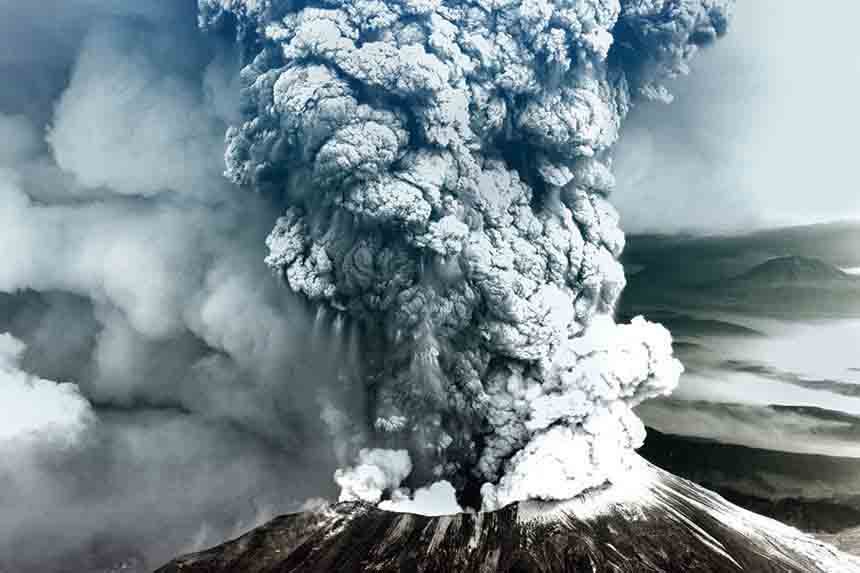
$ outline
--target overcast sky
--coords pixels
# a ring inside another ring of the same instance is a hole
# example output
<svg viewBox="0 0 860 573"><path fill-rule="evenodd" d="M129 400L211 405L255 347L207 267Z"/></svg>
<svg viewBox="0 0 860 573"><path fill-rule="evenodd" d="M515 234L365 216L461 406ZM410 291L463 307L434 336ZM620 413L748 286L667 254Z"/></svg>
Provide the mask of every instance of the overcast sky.
<svg viewBox="0 0 860 573"><path fill-rule="evenodd" d="M619 186L613 199L622 214L623 227L630 232L655 231L665 232L684 231L715 232L860 217L860 194L856 191L860 147L855 143L860 130L860 63L856 43L860 3L849 0L826 0L816 3L778 0L740 0L730 34L694 61L692 75L675 83L676 102L669 106L650 104L637 107L625 125L615 160Z"/></svg>

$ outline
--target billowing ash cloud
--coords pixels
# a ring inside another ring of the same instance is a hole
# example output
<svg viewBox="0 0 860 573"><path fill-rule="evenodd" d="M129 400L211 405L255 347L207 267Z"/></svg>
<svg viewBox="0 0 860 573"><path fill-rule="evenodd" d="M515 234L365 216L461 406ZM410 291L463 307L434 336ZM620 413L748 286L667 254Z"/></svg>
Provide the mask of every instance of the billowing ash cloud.
<svg viewBox="0 0 860 573"><path fill-rule="evenodd" d="M347 321L363 331L360 370L352 379L364 381L374 433L366 439L377 447L408 448L413 466L411 485L446 479L467 497L472 484L482 484L483 506L490 509L523 498L565 498L611 480L643 439L643 426L630 409L644 399L671 391L680 373L666 330L637 318L631 325L615 325L611 316L625 278L617 259L625 243L616 212L606 199L613 187L610 151L626 113L637 98L671 99L660 81L684 71L698 48L725 32L732 0L538 0L502 2L425 0L330 0L298 3L274 0L200 0L201 24L215 30L234 29L248 61L241 73L241 118L227 134L226 174L232 181L284 200L289 206L269 236L267 263L284 277L289 287L319 307L321 320Z"/></svg>

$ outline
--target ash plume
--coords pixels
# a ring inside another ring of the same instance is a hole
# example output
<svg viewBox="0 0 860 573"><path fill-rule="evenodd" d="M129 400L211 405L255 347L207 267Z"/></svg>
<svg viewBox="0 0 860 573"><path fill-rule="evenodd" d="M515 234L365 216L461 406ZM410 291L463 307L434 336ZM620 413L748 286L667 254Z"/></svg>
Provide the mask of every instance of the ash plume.
<svg viewBox="0 0 860 573"><path fill-rule="evenodd" d="M441 479L452 483L466 503L476 505L476 484L481 484L482 508L493 509L523 498L562 499L606 483L630 466L631 452L643 442L644 428L631 409L645 399L670 392L681 375L667 330L638 318L628 325L615 325L612 315L625 281L618 257L625 245L617 214L607 199L612 189L611 150L628 109L640 98L672 99L661 82L685 71L696 50L726 32L732 0L611 0L502 2L425 0L329 0L298 3L274 0L199 0L201 25L214 31L234 31L246 61L240 75L241 117L227 132L226 176L288 206L268 238L268 263L294 291L315 305L323 320L336 320L361 330L361 360L343 383L361 385L367 393L369 431L348 447L407 448L413 470L406 483L416 488ZM359 466L338 475L353 475L369 464L360 457ZM372 473L391 477L399 472L378 467ZM396 458L400 456L376 455L375 465Z"/></svg>

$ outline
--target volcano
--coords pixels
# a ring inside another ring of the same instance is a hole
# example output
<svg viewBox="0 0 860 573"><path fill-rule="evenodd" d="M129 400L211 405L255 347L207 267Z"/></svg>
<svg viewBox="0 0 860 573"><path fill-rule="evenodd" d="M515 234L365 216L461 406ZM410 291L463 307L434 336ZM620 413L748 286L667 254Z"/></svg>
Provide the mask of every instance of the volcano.
<svg viewBox="0 0 860 573"><path fill-rule="evenodd" d="M796 256L785 256L771 259L751 269L733 280L751 284L773 285L777 284L816 283L832 281L846 281L855 282L855 278L837 267L817 258Z"/></svg>
<svg viewBox="0 0 860 573"><path fill-rule="evenodd" d="M781 523L741 509L716 494L638 459L633 470L621 481L566 501L545 502L535 501L518 502L493 512L435 516L388 512L362 502L341 503L312 511L281 516L241 537L205 551L181 557L159 569L156 573L291 573L376 571L381 572L609 572L642 573L703 572L860 573L860 560Z"/></svg>

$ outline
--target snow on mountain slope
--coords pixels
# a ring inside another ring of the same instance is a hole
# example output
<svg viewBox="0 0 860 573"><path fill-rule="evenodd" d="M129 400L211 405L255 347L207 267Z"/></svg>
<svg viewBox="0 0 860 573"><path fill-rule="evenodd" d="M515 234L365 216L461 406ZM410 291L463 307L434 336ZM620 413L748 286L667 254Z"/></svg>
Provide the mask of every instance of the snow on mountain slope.
<svg viewBox="0 0 860 573"><path fill-rule="evenodd" d="M351 571L412 572L515 572L598 571L636 573L708 572L841 573L860 572L859 560L792 528L737 507L711 492L639 460L624 481L564 502L519 502L494 512L434 517L385 511L364 503L342 503L313 512L283 516L232 541L203 552L182 557L160 568L157 573L233 572L237 573Z"/></svg>

